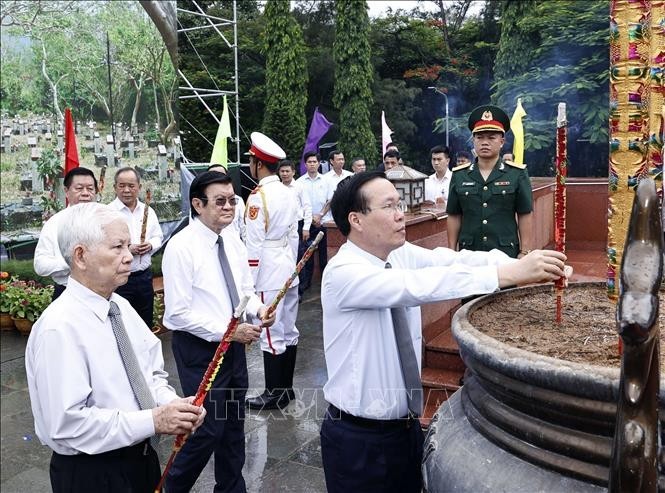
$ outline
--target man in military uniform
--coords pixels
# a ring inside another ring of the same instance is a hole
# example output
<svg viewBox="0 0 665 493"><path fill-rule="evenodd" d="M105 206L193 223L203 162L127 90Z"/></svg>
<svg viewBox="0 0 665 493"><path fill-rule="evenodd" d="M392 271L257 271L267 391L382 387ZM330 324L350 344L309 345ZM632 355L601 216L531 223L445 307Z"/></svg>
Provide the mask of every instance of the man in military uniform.
<svg viewBox="0 0 665 493"><path fill-rule="evenodd" d="M281 182L278 175L279 161L286 157L284 152L273 140L258 132L253 132L251 136L250 161L250 170L252 177L259 180L258 186L249 196L245 213L246 231L246 242L250 269L254 278L255 288L264 303L268 305L274 300L288 278L295 270L296 262L294 250L290 246L290 238L297 233L298 205L294 193ZM263 393L246 401L251 409L272 409L286 406L293 397L292 385L299 332L295 325L298 309L298 279L297 277L278 306L274 325L261 333L261 348L263 352L265 381L265 389Z"/></svg>
<svg viewBox="0 0 665 493"><path fill-rule="evenodd" d="M499 156L506 132L510 129L510 120L504 111L497 107L487 105L476 108L470 115L468 125L472 132L474 147L477 157L475 161L459 165L454 168L449 193L447 208L448 217L447 230L449 247L456 250L488 251L497 248L512 257L520 258L534 248L532 234L532 188L525 165L501 160Z"/></svg>

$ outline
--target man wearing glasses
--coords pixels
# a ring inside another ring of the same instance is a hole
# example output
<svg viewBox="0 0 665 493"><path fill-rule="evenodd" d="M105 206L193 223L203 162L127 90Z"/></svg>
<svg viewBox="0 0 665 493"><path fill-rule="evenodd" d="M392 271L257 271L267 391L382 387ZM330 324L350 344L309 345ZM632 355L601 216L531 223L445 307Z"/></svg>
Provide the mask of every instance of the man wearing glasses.
<svg viewBox="0 0 665 493"><path fill-rule="evenodd" d="M255 294L245 248L235 231L230 225L233 220L236 201L231 176L215 172L204 172L193 179L189 193L192 219L188 226L174 236L167 245L162 262L165 296L164 325L173 331L172 347L183 391L193 396L220 342L224 336L236 304L243 295L250 296L246 313L254 323L239 323L204 405L208 413L197 433L191 436L176 457L167 479L166 490L170 492L189 492L214 452L216 491L246 491L242 471L245 458L244 447L244 403L248 380L244 344L257 340L261 331L259 318L265 318L267 308ZM270 325L275 318L263 320L262 326Z"/></svg>
<svg viewBox="0 0 665 493"><path fill-rule="evenodd" d="M286 157L280 146L266 136L255 131L251 135L250 162L250 171L253 178L259 180L256 188L248 198L245 217L249 263L257 292L266 304L271 304L295 269L296 259L290 240L297 232L299 207L295 195L278 177L279 161ZM272 409L285 407L293 397L292 384L299 333L295 325L298 311L298 277L293 283L277 307L275 324L261 333L261 346L264 363L265 390L259 395L247 400L247 405L252 409Z"/></svg>
<svg viewBox="0 0 665 493"><path fill-rule="evenodd" d="M54 284L53 300L59 297L61 293L65 290L70 272L70 268L61 254L58 243L58 230L64 214L63 210L54 215L43 225L35 251L33 264L37 275L53 277ZM78 167L69 171L64 179L64 189L68 207L76 204L96 201L97 181L92 170L82 167Z"/></svg>
<svg viewBox="0 0 665 493"><path fill-rule="evenodd" d="M328 379L323 390L329 405L321 429L321 451L328 492L373 491L408 493L421 491L421 464L423 448L423 436L418 418L424 407L420 377L422 341L420 304L491 292L503 286L555 280L572 270L564 267L565 255L552 251L535 250L518 261L497 250L488 252L454 251L446 248L426 249L406 242L405 206L393 184L380 172L360 173L340 183L332 199L331 207L335 223L347 240L331 260L323 274L321 293L324 345Z"/></svg>

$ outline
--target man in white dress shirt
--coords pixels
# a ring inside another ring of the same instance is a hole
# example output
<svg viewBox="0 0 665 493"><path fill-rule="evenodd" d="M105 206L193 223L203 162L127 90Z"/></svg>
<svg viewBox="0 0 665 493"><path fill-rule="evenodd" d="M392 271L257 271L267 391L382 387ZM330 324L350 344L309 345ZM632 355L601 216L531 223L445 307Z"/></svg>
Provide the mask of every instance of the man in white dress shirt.
<svg viewBox="0 0 665 493"><path fill-rule="evenodd" d="M296 196L298 204L298 228L297 235L293 236L291 240L295 256L299 262L300 258L299 252L301 251L300 245L306 243L309 239L312 216L311 206L308 198L304 193L300 185L297 185L295 178L295 164L290 159L285 159L279 162L279 176L282 183L294 192Z"/></svg>
<svg viewBox="0 0 665 493"><path fill-rule="evenodd" d="M159 459L148 438L158 434L190 434L203 422L206 411L191 404L194 398L180 399L169 384L164 370L161 344L125 299L112 292L127 281L133 256L129 251L130 237L126 223L121 214L102 204L77 204L64 212L67 227L58 229L58 242L61 253L72 272L65 292L46 309L34 326L28 340L25 357L27 378L36 433L41 442L53 450L50 469L52 491L57 492L86 492L153 491L160 477ZM118 309L124 338L117 334ZM143 392L135 390L140 384Z"/></svg>
<svg viewBox="0 0 665 493"><path fill-rule="evenodd" d="M124 216L129 228L131 240L130 251L133 256L131 268L131 274L127 283L117 289L116 293L124 297L139 314L148 327L153 328L154 290L151 257L162 245L163 235L157 216L152 207L146 205L137 198L141 189L140 175L134 168L126 167L118 170L114 177L114 190L117 197L108 205L113 209L118 211ZM147 218L145 238L141 241L143 222ZM148 207L148 214L145 216L145 207Z"/></svg>
<svg viewBox="0 0 665 493"><path fill-rule="evenodd" d="M430 160L434 173L427 178L425 182L425 202L429 205L434 205L437 207L445 209L448 198L449 187L452 176L452 172L449 168L450 158L450 152L448 147L439 145L434 147L430 151Z"/></svg>
<svg viewBox="0 0 665 493"><path fill-rule="evenodd" d="M244 243L246 237L245 224L244 220L245 210L245 203L241 196L236 194L235 216L231 226L235 229ZM227 168L221 164L211 164L207 169L207 171L213 171L228 174Z"/></svg>
<svg viewBox="0 0 665 493"><path fill-rule="evenodd" d="M35 251L33 263L35 271L40 276L51 276L55 284L53 297L53 301L64 291L70 272L69 267L60 252L57 239L59 227L65 211L59 211L43 224ZM78 167L69 171L64 179L64 189L68 207L81 203L93 202L96 200L97 182L93 172L85 167Z"/></svg>
<svg viewBox="0 0 665 493"><path fill-rule="evenodd" d="M271 304L296 268L296 258L290 239L297 234L298 206L296 195L281 182L277 174L280 160L286 157L281 147L268 137L259 132L251 132L250 171L252 178L258 180L258 185L248 197L245 219L247 234L246 243L250 268L257 293L266 304ZM292 385L299 333L295 325L298 312L298 279L296 278L275 310L275 324L261 333L261 344L264 366L265 390L257 396L247 399L247 405L252 409L272 409L287 406L293 395Z"/></svg>
<svg viewBox="0 0 665 493"><path fill-rule="evenodd" d="M422 339L420 304L494 291L503 286L554 280L563 275L565 255L551 251L535 251L518 261L497 250L489 252L454 251L444 248L429 250L405 242L404 204L392 183L380 172L360 173L340 185L332 201L332 212L340 231L347 239L324 272L321 292L324 346L328 378L323 390L330 405L321 428L321 450L328 491L332 493L358 491L420 492L423 435L417 417L422 409L410 410L412 396L422 392L419 376ZM403 351L410 351L409 338L412 343L413 366L418 388L406 388L405 379L401 364ZM394 312L402 313L403 327L393 324ZM405 348L396 343L399 328L406 343Z"/></svg>
<svg viewBox="0 0 665 493"><path fill-rule="evenodd" d="M173 331L172 347L184 393L195 393L219 343L225 335L234 310L232 297L250 296L246 313L256 323L239 323L204 404L209 415L195 435L188 440L176 457L167 477L166 490L170 493L189 492L214 452L215 492L246 491L242 471L245 458L244 423L245 396L248 383L245 344L257 340L261 332L258 319L265 317L267 308L255 294L252 277L249 270L246 249L234 229L228 227L233 221L236 200L231 177L217 172L204 172L193 179L189 192L192 219L187 227L172 237L165 250L162 265L164 279L165 305L164 325ZM223 275L222 257L226 258L225 264L231 276ZM272 324L274 318L262 321L264 326Z"/></svg>
<svg viewBox="0 0 665 493"><path fill-rule="evenodd" d="M318 252L319 268L321 273L327 264L327 244L326 229L322 223L328 192L328 183L318 171L320 158L318 154L310 151L304 154L304 157L307 173L296 180L297 184L301 187L310 204L312 213L312 221L310 229L310 236L308 241L304 242L303 248L299 255L300 256L318 234L320 232L325 233L317 248ZM314 259L312 255L300 273L299 295L302 295L311 285L314 267Z"/></svg>

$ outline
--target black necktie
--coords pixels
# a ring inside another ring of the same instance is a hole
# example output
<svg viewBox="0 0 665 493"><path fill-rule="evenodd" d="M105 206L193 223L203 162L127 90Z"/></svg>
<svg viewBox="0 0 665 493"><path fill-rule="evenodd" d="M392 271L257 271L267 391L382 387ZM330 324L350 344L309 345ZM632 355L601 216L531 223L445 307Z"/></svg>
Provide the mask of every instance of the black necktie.
<svg viewBox="0 0 665 493"><path fill-rule="evenodd" d="M218 255L220 264L224 277L225 282L229 293L232 306L232 312L239 306L239 297L229 262L224 249L224 245L222 237L220 235L217 240L218 246Z"/></svg>
<svg viewBox="0 0 665 493"><path fill-rule="evenodd" d="M422 385L419 368L408 324L406 308L402 307L396 307L390 309L393 322L393 326L395 338L401 369L407 392L407 399L408 407L411 413L417 416L421 416L423 408L423 398ZM385 268L389 269L393 267L387 261Z"/></svg>
<svg viewBox="0 0 665 493"><path fill-rule="evenodd" d="M143 374L142 373L136 356L123 323L121 313L118 306L114 301L110 301L109 315L114 335L116 339L120 354L133 392L141 410L149 409L153 409L156 405ZM159 436L155 435L150 438L151 444L155 449L159 441Z"/></svg>

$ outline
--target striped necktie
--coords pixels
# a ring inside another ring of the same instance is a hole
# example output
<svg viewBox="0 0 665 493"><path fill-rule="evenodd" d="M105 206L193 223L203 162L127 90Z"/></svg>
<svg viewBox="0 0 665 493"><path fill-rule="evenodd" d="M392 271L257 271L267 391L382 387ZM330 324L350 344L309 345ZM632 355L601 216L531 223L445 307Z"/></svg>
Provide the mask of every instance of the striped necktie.
<svg viewBox="0 0 665 493"><path fill-rule="evenodd" d="M110 301L109 316L114 334L116 339L121 357L133 392L141 410L149 409L153 409L156 405L143 374L142 373L136 356L123 323L121 313L118 306L114 301ZM151 444L155 450L159 440L159 435L153 435L150 439Z"/></svg>

